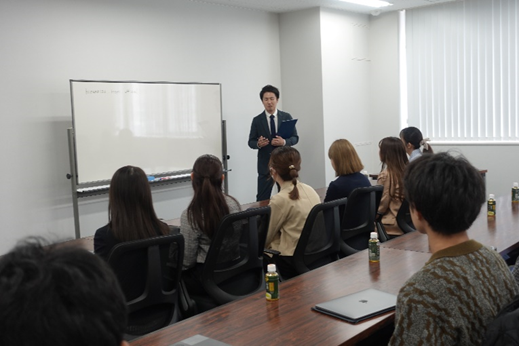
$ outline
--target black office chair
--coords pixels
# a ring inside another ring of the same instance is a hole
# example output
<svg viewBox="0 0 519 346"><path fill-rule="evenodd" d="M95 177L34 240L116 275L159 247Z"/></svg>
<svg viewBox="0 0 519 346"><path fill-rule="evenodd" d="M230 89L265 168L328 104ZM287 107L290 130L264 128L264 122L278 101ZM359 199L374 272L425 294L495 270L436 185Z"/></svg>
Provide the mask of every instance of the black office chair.
<svg viewBox="0 0 519 346"><path fill-rule="evenodd" d="M409 203L404 199L400 208L397 214L396 219L397 224L404 233L408 233L416 231L412 222L409 207ZM380 241L383 242L398 237L397 235L391 235L387 233L383 224L377 221L377 230L379 234Z"/></svg>
<svg viewBox="0 0 519 346"><path fill-rule="evenodd" d="M189 292L190 298L194 300L199 313L254 293L264 289L263 250L270 217L270 206L265 206L227 215L222 219L218 228L214 235L203 267L201 281L206 295Z"/></svg>
<svg viewBox="0 0 519 346"><path fill-rule="evenodd" d="M184 239L182 235L177 234L134 241L119 243L112 249L107 262L112 268L116 275L127 300L128 312L128 323L125 333L132 335L143 335L164 327L180 319L178 303L178 288L184 253Z"/></svg>
<svg viewBox="0 0 519 346"><path fill-rule="evenodd" d="M400 208L397 214L396 219L397 223L399 227L404 233L408 233L416 231L416 230L412 221L409 205L408 201L404 199Z"/></svg>
<svg viewBox="0 0 519 346"><path fill-rule="evenodd" d="M332 262L339 259L340 245L340 233L341 229L340 212L341 207L347 204L347 198L340 199L315 205L310 212L307 218L292 258L293 265L296 271L301 274Z"/></svg>
<svg viewBox="0 0 519 346"><path fill-rule="evenodd" d="M375 231L375 222L377 209L382 195L383 185L375 185L377 186L363 187L354 189L350 194L347 201L342 219L340 249L341 247L341 256L347 256L363 250L367 248L371 232Z"/></svg>
<svg viewBox="0 0 519 346"><path fill-rule="evenodd" d="M481 345L484 346L507 345L517 345L519 342L519 298L517 295L511 302L501 309L494 319L487 324L487 328Z"/></svg>

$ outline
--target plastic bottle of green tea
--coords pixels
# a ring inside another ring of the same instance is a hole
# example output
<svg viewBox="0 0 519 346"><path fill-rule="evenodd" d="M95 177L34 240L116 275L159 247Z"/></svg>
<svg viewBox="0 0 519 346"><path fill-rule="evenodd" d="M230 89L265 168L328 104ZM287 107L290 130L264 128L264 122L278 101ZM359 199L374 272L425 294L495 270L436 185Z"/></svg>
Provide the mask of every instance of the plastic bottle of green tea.
<svg viewBox="0 0 519 346"><path fill-rule="evenodd" d="M494 218L496 215L496 203L494 194L489 194L489 198L487 202L487 216L490 218Z"/></svg>
<svg viewBox="0 0 519 346"><path fill-rule="evenodd" d="M511 197L512 203L519 203L519 184L516 182L514 182L513 185L511 192Z"/></svg>
<svg viewBox="0 0 519 346"><path fill-rule="evenodd" d="M370 238L368 246L369 261L372 262L379 262L380 260L380 245L377 232L371 232L370 234Z"/></svg>
<svg viewBox="0 0 519 346"><path fill-rule="evenodd" d="M266 299L269 301L279 300L279 276L277 272L276 271L276 265L274 264L268 264L267 268L266 279Z"/></svg>

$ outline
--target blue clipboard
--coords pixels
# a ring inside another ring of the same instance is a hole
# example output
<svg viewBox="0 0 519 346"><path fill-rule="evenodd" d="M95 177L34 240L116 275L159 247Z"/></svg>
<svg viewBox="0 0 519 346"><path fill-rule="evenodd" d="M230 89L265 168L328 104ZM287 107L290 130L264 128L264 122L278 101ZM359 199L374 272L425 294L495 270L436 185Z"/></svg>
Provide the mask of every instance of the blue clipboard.
<svg viewBox="0 0 519 346"><path fill-rule="evenodd" d="M295 127L295 125L298 119L292 119L290 120L282 121L280 125L278 130L277 135L283 138L284 139L290 138L292 135L294 131Z"/></svg>

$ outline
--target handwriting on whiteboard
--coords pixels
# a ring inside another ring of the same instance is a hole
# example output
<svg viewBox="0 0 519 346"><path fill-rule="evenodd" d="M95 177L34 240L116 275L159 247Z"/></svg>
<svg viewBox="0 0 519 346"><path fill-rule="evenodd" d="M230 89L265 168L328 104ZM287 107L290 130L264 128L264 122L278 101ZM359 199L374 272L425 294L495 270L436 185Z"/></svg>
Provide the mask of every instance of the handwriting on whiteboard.
<svg viewBox="0 0 519 346"><path fill-rule="evenodd" d="M121 94L119 95L126 94L137 94L137 90L128 89L122 90L115 90L97 89L85 89L85 94Z"/></svg>

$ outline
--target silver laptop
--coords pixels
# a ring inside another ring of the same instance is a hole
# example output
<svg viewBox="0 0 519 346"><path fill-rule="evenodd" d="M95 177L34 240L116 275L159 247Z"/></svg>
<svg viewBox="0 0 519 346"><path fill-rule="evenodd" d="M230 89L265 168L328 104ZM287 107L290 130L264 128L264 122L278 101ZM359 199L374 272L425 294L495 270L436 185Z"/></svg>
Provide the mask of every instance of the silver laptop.
<svg viewBox="0 0 519 346"><path fill-rule="evenodd" d="M364 320L384 313L395 309L397 296L388 293L373 289L368 289L358 292L316 305L312 309L319 312L339 318L352 323L357 323Z"/></svg>

